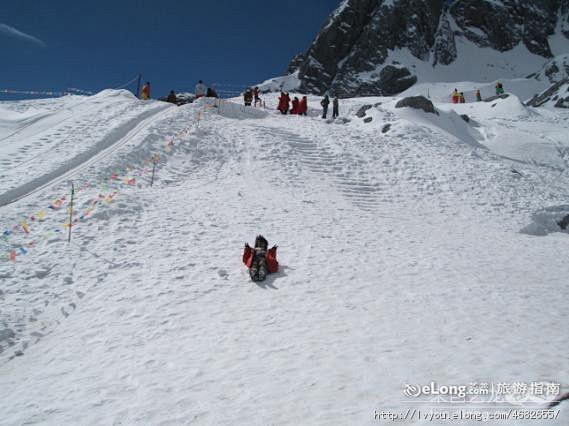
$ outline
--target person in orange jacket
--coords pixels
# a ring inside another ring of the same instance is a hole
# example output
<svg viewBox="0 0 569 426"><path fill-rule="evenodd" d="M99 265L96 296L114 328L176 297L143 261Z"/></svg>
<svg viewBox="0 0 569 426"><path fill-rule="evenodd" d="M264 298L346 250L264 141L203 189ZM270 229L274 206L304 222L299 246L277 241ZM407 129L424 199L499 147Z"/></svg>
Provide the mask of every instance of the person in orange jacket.
<svg viewBox="0 0 569 426"><path fill-rule="evenodd" d="M254 249L246 242L243 255L243 262L249 269L249 273L252 280L256 282L265 280L267 275L269 274L278 272L279 265L277 259L277 245L268 250L268 242L262 235L258 235L255 240Z"/></svg>
<svg viewBox="0 0 569 426"><path fill-rule="evenodd" d="M146 82L146 83L143 87L141 93L141 99L144 100L149 100L151 96L151 93L150 82Z"/></svg>

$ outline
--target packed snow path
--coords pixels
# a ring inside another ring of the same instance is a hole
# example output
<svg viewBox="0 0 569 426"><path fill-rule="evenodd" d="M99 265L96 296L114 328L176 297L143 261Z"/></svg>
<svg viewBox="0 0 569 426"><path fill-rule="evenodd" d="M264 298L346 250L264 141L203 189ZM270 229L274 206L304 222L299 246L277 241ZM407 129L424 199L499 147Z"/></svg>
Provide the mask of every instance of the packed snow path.
<svg viewBox="0 0 569 426"><path fill-rule="evenodd" d="M250 112L232 107L207 114L198 127L164 159L156 186L126 189L115 202L75 230L75 242L68 246L55 239L15 264L1 264L3 305L10 307L5 322L16 319L16 346L5 349L0 367L0 407L6 424L374 424L374 411L401 412L417 404L402 394L404 384L469 384L473 382L555 382L567 389L569 382L567 359L567 264L560 258L569 248L568 234L558 233L539 238L520 233L533 213L547 206L566 204L569 177L555 168L517 162L518 175L503 157L459 143L437 126L414 125L386 107L376 113L393 128L383 135L378 127L305 118ZM195 119L200 107L192 104L155 123L112 156L115 163L128 164L148 154ZM260 232L278 246L282 271L259 284L251 283L241 261L242 246ZM91 180L108 173L114 165L93 165L81 177ZM546 424L566 424L566 406L557 420ZM18 213L19 206L8 206L5 215ZM24 355L9 360L17 349Z"/></svg>

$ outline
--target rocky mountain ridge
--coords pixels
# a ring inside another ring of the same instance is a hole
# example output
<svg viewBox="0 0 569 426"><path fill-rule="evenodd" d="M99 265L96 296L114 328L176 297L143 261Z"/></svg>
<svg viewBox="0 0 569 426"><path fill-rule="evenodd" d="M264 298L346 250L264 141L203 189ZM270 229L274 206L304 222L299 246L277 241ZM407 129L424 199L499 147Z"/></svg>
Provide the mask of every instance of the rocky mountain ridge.
<svg viewBox="0 0 569 426"><path fill-rule="evenodd" d="M491 81L495 79L525 77L537 70L556 55L569 52L569 0L456 0L452 1L434 0L344 0L327 20L307 52L297 55L290 63L288 73L298 78L298 91L319 94L329 91L342 96L392 95L403 91L419 81L454 81L469 78L473 81Z"/></svg>

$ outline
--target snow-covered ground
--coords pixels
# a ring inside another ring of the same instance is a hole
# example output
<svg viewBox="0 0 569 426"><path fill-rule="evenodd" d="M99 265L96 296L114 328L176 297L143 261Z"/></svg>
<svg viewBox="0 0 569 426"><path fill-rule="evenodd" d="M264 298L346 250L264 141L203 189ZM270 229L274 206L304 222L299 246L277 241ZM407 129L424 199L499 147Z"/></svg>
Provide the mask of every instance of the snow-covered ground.
<svg viewBox="0 0 569 426"><path fill-rule="evenodd" d="M309 117L283 116L275 112L276 95L266 95L266 111L204 100L177 108L156 101L139 102L124 92L107 91L90 98L68 97L53 101L0 102L0 197L8 201L0 210L0 231L7 231L0 243L0 424L153 424L288 424L376 424L375 412L404 413L408 408L430 410L436 403L421 404L403 393L406 385L469 385L473 383L556 383L564 393L569 389L567 289L569 235L554 225L569 209L569 112L560 110L526 108L516 95L494 101L453 105L434 99L440 115L395 108L396 98L342 99L340 120L321 120L317 97L309 97ZM261 233L278 246L281 271L259 285L250 281L241 259L243 244ZM66 243L70 179L78 189L72 243ZM557 419L528 424L566 425L569 418L567 403L561 403ZM511 402L484 404L489 412L520 407ZM4 194L28 184L14 203ZM363 119L354 115L363 105L371 105ZM399 424L427 424L415 416ZM480 404L453 405L477 412ZM524 424L520 421L501 420L490 424ZM447 91L434 83L428 93ZM156 166L154 185L150 186L153 162Z"/></svg>

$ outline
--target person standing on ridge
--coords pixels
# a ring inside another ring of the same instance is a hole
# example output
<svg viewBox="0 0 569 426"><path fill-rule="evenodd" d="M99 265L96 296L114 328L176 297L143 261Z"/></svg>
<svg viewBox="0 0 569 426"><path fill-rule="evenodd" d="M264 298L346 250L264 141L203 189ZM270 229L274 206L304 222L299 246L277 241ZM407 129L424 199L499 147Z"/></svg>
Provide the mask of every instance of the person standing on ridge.
<svg viewBox="0 0 569 426"><path fill-rule="evenodd" d="M141 99L144 100L149 100L151 96L151 93L150 82L146 82L142 88L141 95Z"/></svg>
<svg viewBox="0 0 569 426"><path fill-rule="evenodd" d="M174 90L171 90L166 100L170 103L177 104L177 98L175 93Z"/></svg>
<svg viewBox="0 0 569 426"><path fill-rule="evenodd" d="M337 96L333 98L333 117L334 119L338 117L339 115L339 100Z"/></svg>
<svg viewBox="0 0 569 426"><path fill-rule="evenodd" d="M480 89L477 89L476 94L476 99L478 102L482 101L481 93Z"/></svg>
<svg viewBox="0 0 569 426"><path fill-rule="evenodd" d="M251 89L249 87L245 92L243 96L244 96L244 102L245 106L250 106L252 105L253 97L253 93Z"/></svg>
<svg viewBox="0 0 569 426"><path fill-rule="evenodd" d="M323 113L322 118L325 119L327 118L327 114L330 101L329 96L330 95L326 94L321 102L321 106L323 107Z"/></svg>
<svg viewBox="0 0 569 426"><path fill-rule="evenodd" d="M216 90L213 88L207 88L206 95L206 97L211 98L218 98L218 96Z"/></svg>
<svg viewBox="0 0 569 426"><path fill-rule="evenodd" d="M258 86L253 89L254 103L254 105L256 108L258 103L260 107L261 106L262 106L260 95L260 91Z"/></svg>
<svg viewBox="0 0 569 426"><path fill-rule="evenodd" d="M460 92L459 99L459 103L463 104L466 103L464 93L462 92Z"/></svg>
<svg viewBox="0 0 569 426"><path fill-rule="evenodd" d="M454 91L451 96L452 102L454 104L458 104L460 100L460 95L457 89L455 87Z"/></svg>
<svg viewBox="0 0 569 426"><path fill-rule="evenodd" d="M501 82L498 82L496 85L496 95L499 96L505 93L503 86Z"/></svg>
<svg viewBox="0 0 569 426"><path fill-rule="evenodd" d="M202 97L205 97L207 92L207 88L201 79L199 81L195 88L196 99L198 99Z"/></svg>

